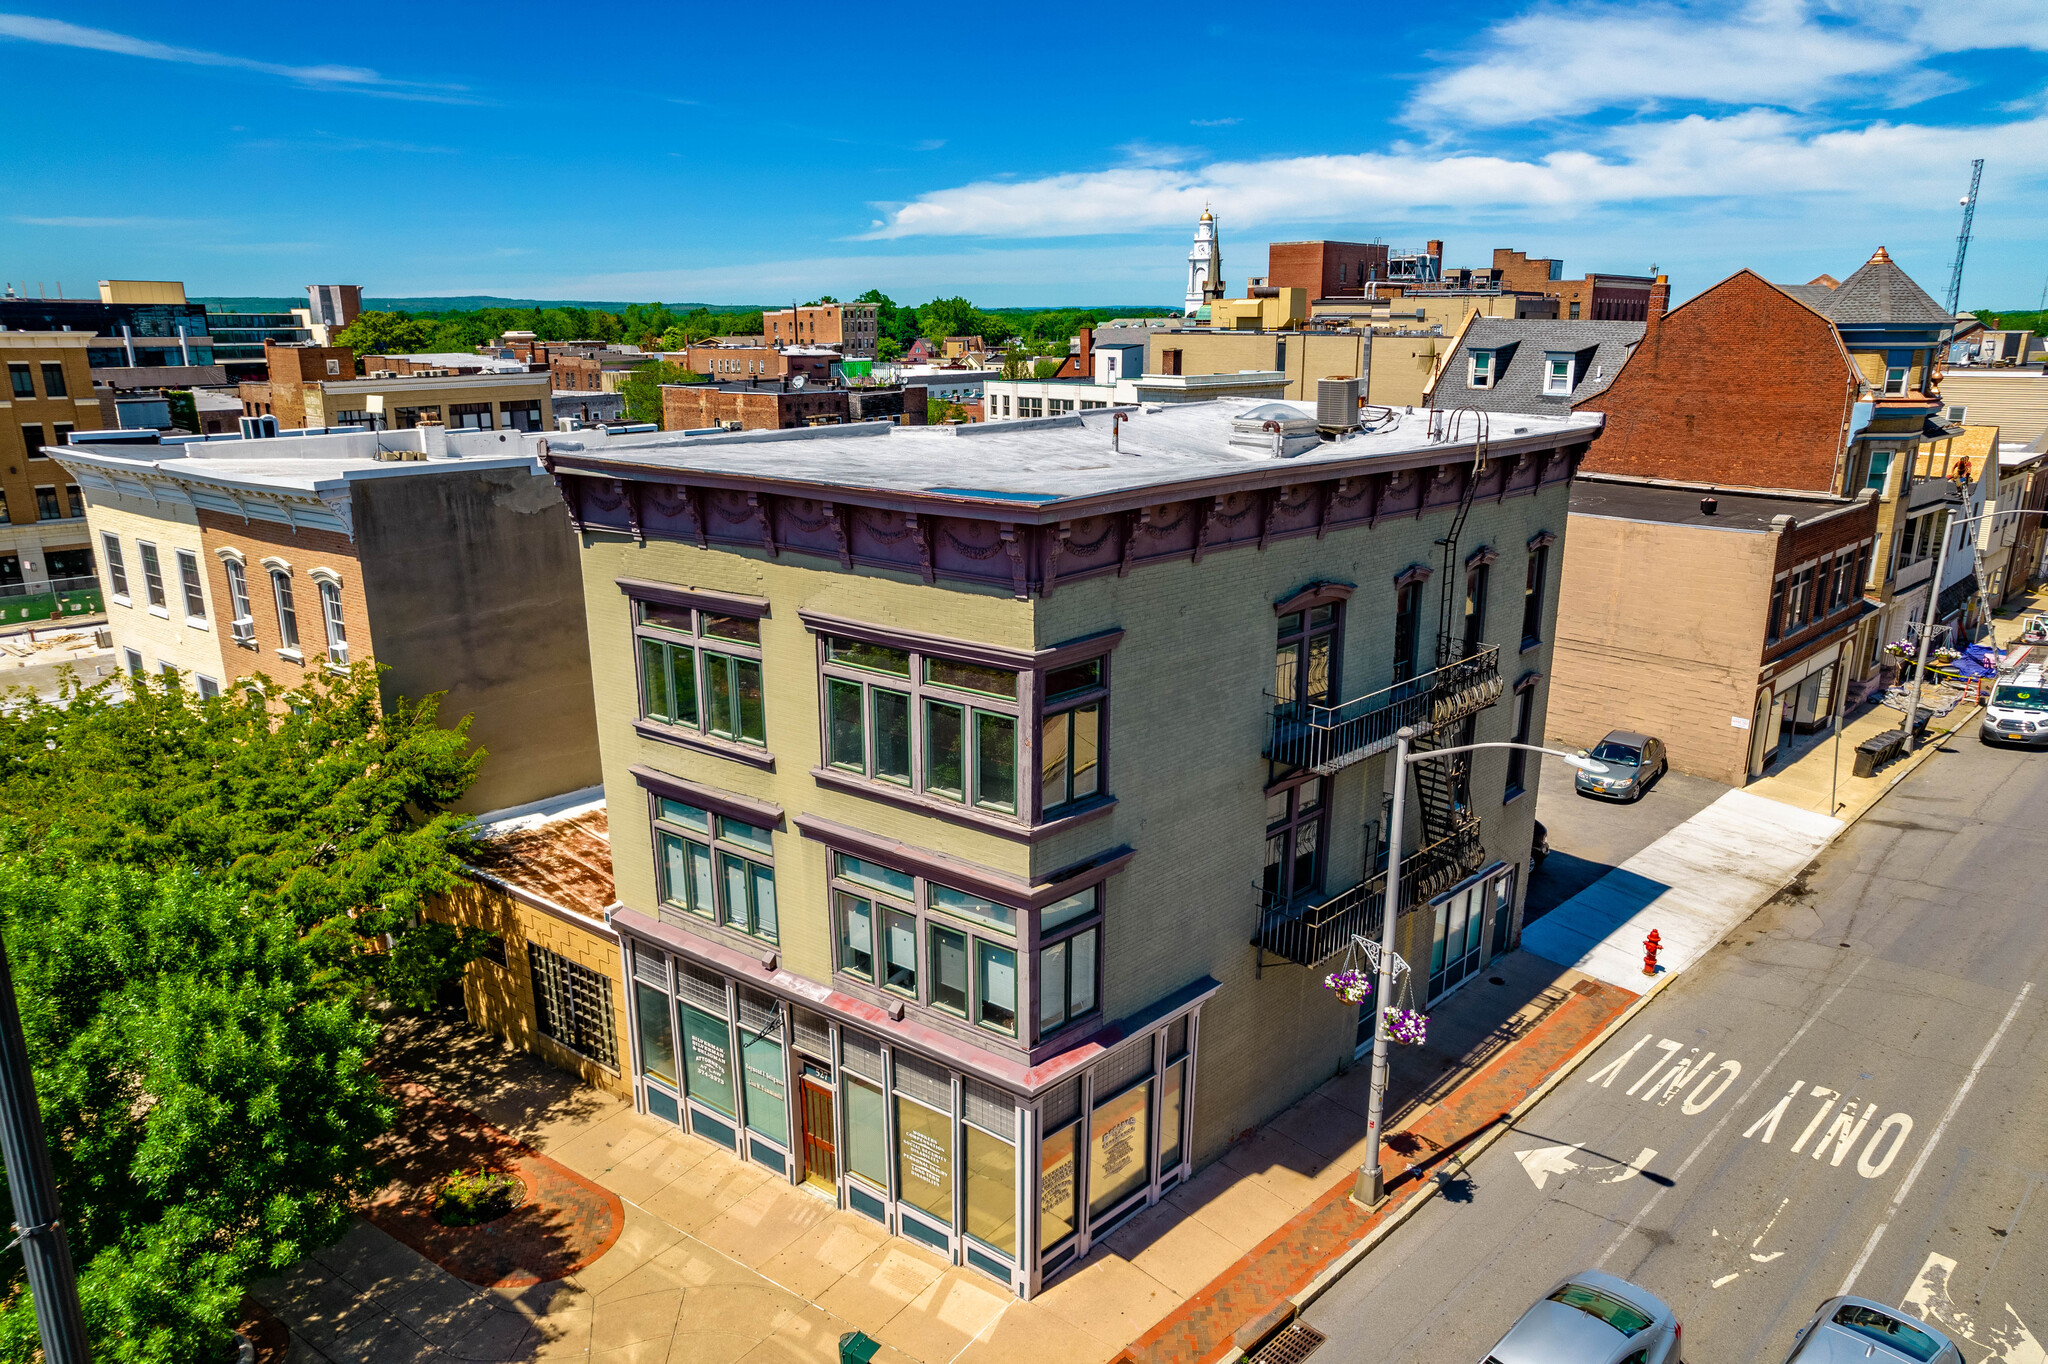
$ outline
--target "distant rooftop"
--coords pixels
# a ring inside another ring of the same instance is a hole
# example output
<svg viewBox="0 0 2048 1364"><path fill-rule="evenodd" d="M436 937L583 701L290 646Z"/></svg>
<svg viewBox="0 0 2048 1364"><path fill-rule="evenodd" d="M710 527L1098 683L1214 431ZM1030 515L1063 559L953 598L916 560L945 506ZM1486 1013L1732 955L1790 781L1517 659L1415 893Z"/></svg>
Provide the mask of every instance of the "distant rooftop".
<svg viewBox="0 0 2048 1364"><path fill-rule="evenodd" d="M1330 442L1316 438L1314 405L1261 399L1227 398L990 423L905 428L883 423L686 436L672 432L616 437L597 432L557 433L546 438L553 461L572 468L631 468L806 488L939 497L958 502L1042 507L1082 499L1127 499L1128 495L1183 494L1187 485L1229 480L1256 487L1284 471L1289 480L1305 482L1378 467L1415 467L1469 456L1473 441L1469 424L1455 440L1432 434L1431 413L1397 409L1378 429ZM1492 425L1491 446L1494 456L1591 440L1604 424L1598 413L1503 418Z"/></svg>

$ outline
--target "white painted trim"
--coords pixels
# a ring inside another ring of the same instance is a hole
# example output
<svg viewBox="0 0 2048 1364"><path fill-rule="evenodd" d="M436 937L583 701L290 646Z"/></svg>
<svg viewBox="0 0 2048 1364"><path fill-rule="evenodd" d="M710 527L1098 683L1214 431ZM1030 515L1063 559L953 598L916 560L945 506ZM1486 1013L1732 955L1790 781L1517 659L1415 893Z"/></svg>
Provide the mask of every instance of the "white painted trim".
<svg viewBox="0 0 2048 1364"><path fill-rule="evenodd" d="M272 556L264 558L260 562L263 567L274 572L283 572L289 575L293 571L290 563L278 557Z"/></svg>
<svg viewBox="0 0 2048 1364"><path fill-rule="evenodd" d="M307 570L307 576L316 582L330 583L338 589L344 587L343 578L334 570L325 566L317 566Z"/></svg>
<svg viewBox="0 0 2048 1364"><path fill-rule="evenodd" d="M246 566L246 557L240 549L229 547L220 547L215 550L218 557L225 562L230 561Z"/></svg>

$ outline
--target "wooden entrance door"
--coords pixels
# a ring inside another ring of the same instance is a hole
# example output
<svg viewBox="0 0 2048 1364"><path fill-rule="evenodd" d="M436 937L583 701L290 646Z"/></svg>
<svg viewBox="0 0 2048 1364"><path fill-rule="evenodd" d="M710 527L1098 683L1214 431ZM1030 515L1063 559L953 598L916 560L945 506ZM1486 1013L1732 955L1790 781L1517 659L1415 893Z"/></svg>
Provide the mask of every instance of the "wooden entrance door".
<svg viewBox="0 0 2048 1364"><path fill-rule="evenodd" d="M833 1092L806 1078L801 1085L805 1180L826 1190L836 1190L837 1164Z"/></svg>

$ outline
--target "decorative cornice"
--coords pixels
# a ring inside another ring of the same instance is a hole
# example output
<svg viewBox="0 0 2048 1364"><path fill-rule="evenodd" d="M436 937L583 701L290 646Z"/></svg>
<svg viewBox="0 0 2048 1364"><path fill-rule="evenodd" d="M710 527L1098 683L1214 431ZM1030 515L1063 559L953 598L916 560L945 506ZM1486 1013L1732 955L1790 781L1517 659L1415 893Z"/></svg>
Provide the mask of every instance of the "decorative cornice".
<svg viewBox="0 0 2048 1364"><path fill-rule="evenodd" d="M1289 596L1274 603L1273 609L1276 615L1284 615L1325 603L1346 601L1357 591L1354 584L1319 579L1306 585Z"/></svg>
<svg viewBox="0 0 2048 1364"><path fill-rule="evenodd" d="M1483 565L1491 565L1499 559L1499 551L1491 545L1482 545L1465 558L1464 564L1467 569Z"/></svg>
<svg viewBox="0 0 2048 1364"><path fill-rule="evenodd" d="M784 827L784 812L782 807L674 776L646 766L634 765L628 769L639 785L652 793L684 801L757 825L778 829Z"/></svg>
<svg viewBox="0 0 2048 1364"><path fill-rule="evenodd" d="M1527 542L1527 550L1532 553L1539 549L1548 547L1557 544L1558 536L1553 532L1544 529L1531 537Z"/></svg>
<svg viewBox="0 0 2048 1364"><path fill-rule="evenodd" d="M692 607L730 615L757 618L770 616L770 602L763 598L664 583L634 578L619 578L614 581L623 594L631 598L686 608Z"/></svg>
<svg viewBox="0 0 2048 1364"><path fill-rule="evenodd" d="M1433 570L1425 564L1414 563L1395 575L1393 581L1397 588L1415 584L1426 583L1433 574Z"/></svg>

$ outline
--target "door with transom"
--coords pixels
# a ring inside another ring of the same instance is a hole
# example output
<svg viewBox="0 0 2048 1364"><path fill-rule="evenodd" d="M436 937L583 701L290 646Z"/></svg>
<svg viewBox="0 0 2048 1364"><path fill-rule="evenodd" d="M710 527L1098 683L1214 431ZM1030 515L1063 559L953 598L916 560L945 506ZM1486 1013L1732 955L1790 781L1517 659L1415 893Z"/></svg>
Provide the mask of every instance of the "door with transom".
<svg viewBox="0 0 2048 1364"><path fill-rule="evenodd" d="M838 1167L833 1091L808 1075L801 1082L804 1175L806 1182L828 1191L836 1191Z"/></svg>

